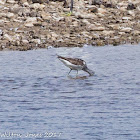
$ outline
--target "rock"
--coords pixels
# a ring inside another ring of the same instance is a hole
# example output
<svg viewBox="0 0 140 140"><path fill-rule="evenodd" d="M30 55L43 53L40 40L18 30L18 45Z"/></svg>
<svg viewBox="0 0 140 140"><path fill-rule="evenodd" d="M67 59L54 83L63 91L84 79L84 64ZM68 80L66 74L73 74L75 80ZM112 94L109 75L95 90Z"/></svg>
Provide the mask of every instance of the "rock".
<svg viewBox="0 0 140 140"><path fill-rule="evenodd" d="M0 0L0 4L3 4L3 6L6 2L6 0Z"/></svg>
<svg viewBox="0 0 140 140"><path fill-rule="evenodd" d="M41 12L41 16L44 20L48 20L52 19L52 16L50 14L43 11Z"/></svg>
<svg viewBox="0 0 140 140"><path fill-rule="evenodd" d="M0 18L5 17L6 17L6 13L0 13Z"/></svg>
<svg viewBox="0 0 140 140"><path fill-rule="evenodd" d="M28 27L33 27L35 25L33 24L38 24L37 19L36 17L28 17L26 20L25 26ZM39 25L40 25L40 24L39 23Z"/></svg>
<svg viewBox="0 0 140 140"><path fill-rule="evenodd" d="M136 30L135 29L132 33L133 35L138 36L140 35L140 31Z"/></svg>
<svg viewBox="0 0 140 140"><path fill-rule="evenodd" d="M25 23L25 27L33 27L34 25L32 22L30 23Z"/></svg>
<svg viewBox="0 0 140 140"><path fill-rule="evenodd" d="M15 4L14 6L10 7L9 12L16 14L22 9L18 6L20 5Z"/></svg>
<svg viewBox="0 0 140 140"><path fill-rule="evenodd" d="M17 2L14 0L7 0L7 3L14 4Z"/></svg>
<svg viewBox="0 0 140 140"><path fill-rule="evenodd" d="M37 44L41 44L41 40L39 39L33 39L30 41Z"/></svg>
<svg viewBox="0 0 140 140"><path fill-rule="evenodd" d="M133 19L130 17L122 17L122 20L128 20L126 21Z"/></svg>
<svg viewBox="0 0 140 140"><path fill-rule="evenodd" d="M104 36L108 36L114 34L114 31L104 31L102 32Z"/></svg>
<svg viewBox="0 0 140 140"><path fill-rule="evenodd" d="M9 13L6 14L6 17L10 19L13 18L14 18L15 15L14 14L9 12Z"/></svg>
<svg viewBox="0 0 140 140"><path fill-rule="evenodd" d="M40 4L44 2L44 0L32 0L33 3L40 3Z"/></svg>
<svg viewBox="0 0 140 140"><path fill-rule="evenodd" d="M22 4L26 7L29 7L29 3L27 1Z"/></svg>
<svg viewBox="0 0 140 140"><path fill-rule="evenodd" d="M102 0L89 0L89 4L92 5L101 5L102 4Z"/></svg>
<svg viewBox="0 0 140 140"><path fill-rule="evenodd" d="M105 14L107 13L107 10L102 8L98 8L98 13Z"/></svg>
<svg viewBox="0 0 140 140"><path fill-rule="evenodd" d="M66 20L65 19L64 17L57 17L53 16L51 17L57 21L57 22L62 21Z"/></svg>
<svg viewBox="0 0 140 140"><path fill-rule="evenodd" d="M38 10L36 9L42 10L46 7L45 6L44 4L34 3L35 4L31 4L30 7L31 8L35 9Z"/></svg>
<svg viewBox="0 0 140 140"><path fill-rule="evenodd" d="M51 32L51 38L54 42L58 37L59 35L54 32Z"/></svg>
<svg viewBox="0 0 140 140"><path fill-rule="evenodd" d="M13 37L7 34L4 34L4 39L5 39L11 42L13 39L11 38Z"/></svg>
<svg viewBox="0 0 140 140"><path fill-rule="evenodd" d="M136 9L136 7L133 3L129 3L127 7L127 10L132 10Z"/></svg>
<svg viewBox="0 0 140 140"><path fill-rule="evenodd" d="M118 24L114 24L112 25L108 25L108 27L109 27L113 30L119 30L120 29L120 25Z"/></svg>
<svg viewBox="0 0 140 140"><path fill-rule="evenodd" d="M87 19L83 19L82 22L86 25L90 25L90 23Z"/></svg>
<svg viewBox="0 0 140 140"><path fill-rule="evenodd" d="M22 41L23 44L28 44L30 42L28 40L24 39Z"/></svg>
<svg viewBox="0 0 140 140"><path fill-rule="evenodd" d="M114 8L115 7L112 2L113 1L106 1L105 3L104 1L104 6L107 8Z"/></svg>
<svg viewBox="0 0 140 140"><path fill-rule="evenodd" d="M86 7L88 12L95 13L99 12L98 11L98 8L95 6L93 5L89 6L91 5L87 6Z"/></svg>
<svg viewBox="0 0 140 140"><path fill-rule="evenodd" d="M124 32L128 33L132 31L133 29L129 27L123 27L119 30L122 32Z"/></svg>
<svg viewBox="0 0 140 140"><path fill-rule="evenodd" d="M37 18L35 17L27 17L26 22L33 22L31 23L36 22L37 22Z"/></svg>
<svg viewBox="0 0 140 140"><path fill-rule="evenodd" d="M3 30L0 29L0 36L4 35L3 34Z"/></svg>
<svg viewBox="0 0 140 140"><path fill-rule="evenodd" d="M79 12L78 12L74 13L74 14L77 19L93 19L97 16L96 15L83 13Z"/></svg>
<svg viewBox="0 0 140 140"><path fill-rule="evenodd" d="M90 24L87 28L91 31L104 31L105 29L105 27L101 26L97 26L93 24Z"/></svg>

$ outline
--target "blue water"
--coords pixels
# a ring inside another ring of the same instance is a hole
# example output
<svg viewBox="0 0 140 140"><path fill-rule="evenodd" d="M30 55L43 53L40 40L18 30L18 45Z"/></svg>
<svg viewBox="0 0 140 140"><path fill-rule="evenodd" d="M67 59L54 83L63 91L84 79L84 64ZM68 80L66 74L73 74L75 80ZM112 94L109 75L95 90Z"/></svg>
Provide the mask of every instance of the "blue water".
<svg viewBox="0 0 140 140"><path fill-rule="evenodd" d="M129 46L131 45L126 45L124 46L117 46L115 47L111 46L99 47L85 46L82 48L53 48L29 51L25 52L11 51L0 52L0 139L4 140L8 139L19 140L32 140L37 139L46 140L140 140L140 45ZM95 75L90 77L84 72L79 72L79 78L75 78L76 72L72 71L70 77L66 76L70 69L66 67L57 59L56 53L63 56L83 58L86 61L89 68L95 71Z"/></svg>

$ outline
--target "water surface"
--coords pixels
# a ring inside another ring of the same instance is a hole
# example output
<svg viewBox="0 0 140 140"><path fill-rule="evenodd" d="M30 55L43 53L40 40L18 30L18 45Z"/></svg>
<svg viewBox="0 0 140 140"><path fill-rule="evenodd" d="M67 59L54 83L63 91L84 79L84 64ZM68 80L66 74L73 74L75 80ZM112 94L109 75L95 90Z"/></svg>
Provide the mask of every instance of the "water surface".
<svg viewBox="0 0 140 140"><path fill-rule="evenodd" d="M113 46L98 47L86 46L82 48L55 48L36 50L24 52L14 51L0 52L0 139L12 139L17 140L21 139L33 140L35 139L64 140L139 140L140 138L140 60L140 45L134 46L126 45L124 46L111 47ZM95 71L95 75L89 78L86 72L79 72L79 76L84 78L75 79L76 71L71 71L71 77L67 77L69 69L62 64L57 58L56 54L64 56L78 57L83 59L86 61L89 68Z"/></svg>

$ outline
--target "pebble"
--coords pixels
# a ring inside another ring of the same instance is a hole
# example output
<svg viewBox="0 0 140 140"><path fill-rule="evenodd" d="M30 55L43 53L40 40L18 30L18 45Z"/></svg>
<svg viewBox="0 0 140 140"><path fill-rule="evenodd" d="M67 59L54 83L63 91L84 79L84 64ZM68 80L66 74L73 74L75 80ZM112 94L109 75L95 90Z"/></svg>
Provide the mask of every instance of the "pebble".
<svg viewBox="0 0 140 140"><path fill-rule="evenodd" d="M78 1L74 1L74 6L72 15L68 16L67 12L69 12L69 8L63 8L63 2L57 1L49 1L49 3L45 3L45 0L6 0L0 0L0 38L1 42L0 46L0 50L4 50L8 49L13 50L28 50L36 48L40 48L50 46L58 47L63 46L69 47L76 46L83 46L84 44L95 45L100 46L109 44L118 45L124 43L136 42L136 43L140 42L140 26L139 22L140 16L139 12L140 10L140 4L139 0L123 0L119 1L113 0L87 0L89 1L82 0Z"/></svg>

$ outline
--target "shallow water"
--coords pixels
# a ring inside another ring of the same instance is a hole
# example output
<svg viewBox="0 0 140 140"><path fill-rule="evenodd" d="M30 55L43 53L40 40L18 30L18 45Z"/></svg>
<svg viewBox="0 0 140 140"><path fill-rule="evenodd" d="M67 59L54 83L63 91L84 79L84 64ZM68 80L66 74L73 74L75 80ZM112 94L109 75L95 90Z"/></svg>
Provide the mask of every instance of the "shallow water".
<svg viewBox="0 0 140 140"><path fill-rule="evenodd" d="M96 47L86 46L82 48L54 48L21 52L16 51L12 52L0 52L0 139L24 139L31 140L35 139L64 140L70 140L74 139L79 140L139 140L140 138L140 60L140 45L134 46L127 45L121 46L114 47L110 46L100 47ZM90 77L84 72L79 72L79 78L75 79L76 71L71 71L71 77L67 77L69 69L62 64L57 58L56 54L64 56L78 57L83 59L86 61L89 68L95 71L95 75Z"/></svg>

